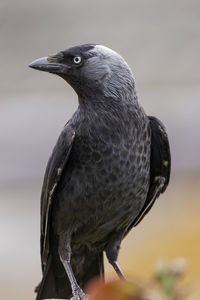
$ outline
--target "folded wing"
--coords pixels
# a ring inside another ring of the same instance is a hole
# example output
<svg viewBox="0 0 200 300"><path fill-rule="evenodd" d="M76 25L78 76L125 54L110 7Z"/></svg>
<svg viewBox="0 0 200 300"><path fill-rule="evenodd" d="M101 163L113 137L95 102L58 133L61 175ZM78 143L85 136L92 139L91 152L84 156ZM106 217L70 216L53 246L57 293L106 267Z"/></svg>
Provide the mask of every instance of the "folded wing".
<svg viewBox="0 0 200 300"><path fill-rule="evenodd" d="M50 210L51 212L52 203L54 199L56 190L61 178L63 171L67 164L72 147L73 141L75 136L75 132L69 124L66 125L61 133L57 142L49 159L46 170L42 189L41 198L41 250L42 270L44 271L45 266L47 261L49 250L49 233L48 235L49 228Z"/></svg>
<svg viewBox="0 0 200 300"><path fill-rule="evenodd" d="M152 116L149 116L149 123L151 130L151 145L150 168L150 180L149 189L146 200L143 207L141 211L134 221L128 229L127 232L134 226L138 224L149 211L152 207L155 201L159 196L159 195L165 191L168 185L170 177L171 165L171 161L170 148L167 133L165 128L161 121L156 118Z"/></svg>

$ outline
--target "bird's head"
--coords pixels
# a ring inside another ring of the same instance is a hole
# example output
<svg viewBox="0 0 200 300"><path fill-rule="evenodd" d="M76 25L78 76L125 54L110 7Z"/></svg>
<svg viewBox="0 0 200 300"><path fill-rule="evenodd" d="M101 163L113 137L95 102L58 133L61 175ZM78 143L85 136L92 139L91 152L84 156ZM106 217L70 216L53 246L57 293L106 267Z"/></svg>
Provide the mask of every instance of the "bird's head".
<svg viewBox="0 0 200 300"><path fill-rule="evenodd" d="M81 98L87 97L94 97L95 95L102 94L106 97L128 97L130 94L135 92L135 86L132 73L128 65L120 55L114 51L104 46L92 44L87 44L85 45L77 46L60 52L55 55L38 59L32 62L29 67L39 70L53 73L58 75L67 81Z"/></svg>

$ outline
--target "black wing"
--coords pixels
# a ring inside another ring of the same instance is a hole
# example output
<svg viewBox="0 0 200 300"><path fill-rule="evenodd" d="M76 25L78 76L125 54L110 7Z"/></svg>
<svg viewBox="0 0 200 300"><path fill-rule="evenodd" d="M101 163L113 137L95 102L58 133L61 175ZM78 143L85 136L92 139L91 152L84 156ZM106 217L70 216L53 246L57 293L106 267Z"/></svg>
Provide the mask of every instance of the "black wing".
<svg viewBox="0 0 200 300"><path fill-rule="evenodd" d="M134 226L138 224L149 211L152 207L156 199L159 195L165 191L168 185L170 177L171 165L171 161L170 148L167 134L164 126L161 121L154 117L149 116L149 122L151 130L151 145L150 168L150 182L149 189L146 200L143 207L141 211L134 221L128 229L128 231Z"/></svg>
<svg viewBox="0 0 200 300"><path fill-rule="evenodd" d="M55 193L57 187L69 157L75 135L75 132L70 125L71 124L66 124L66 125L61 133L57 142L49 159L46 170L44 178L41 196L41 253L42 267L43 271L46 264L49 251L49 221L50 211Z"/></svg>

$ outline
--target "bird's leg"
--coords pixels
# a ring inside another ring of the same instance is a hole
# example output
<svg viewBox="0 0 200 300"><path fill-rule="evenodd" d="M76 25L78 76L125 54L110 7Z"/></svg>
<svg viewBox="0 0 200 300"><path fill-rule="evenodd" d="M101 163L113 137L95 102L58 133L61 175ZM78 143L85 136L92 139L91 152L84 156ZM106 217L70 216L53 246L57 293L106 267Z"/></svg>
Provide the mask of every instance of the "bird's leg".
<svg viewBox="0 0 200 300"><path fill-rule="evenodd" d="M109 262L112 266L116 272L120 279L125 279L125 277L122 272L117 262L117 260L119 252L121 241L121 237L120 239L118 234L116 237L114 235L112 238L109 242L105 249L106 255L108 259Z"/></svg>
<svg viewBox="0 0 200 300"><path fill-rule="evenodd" d="M113 267L120 279L126 280L125 279L125 277L118 264L117 261L109 261L110 263Z"/></svg>
<svg viewBox="0 0 200 300"><path fill-rule="evenodd" d="M67 274L70 281L71 286L72 290L73 298L71 299L75 300L84 299L84 300L88 299L84 292L83 291L78 284L72 270L70 262L66 261L62 261L63 264Z"/></svg>
<svg viewBox="0 0 200 300"><path fill-rule="evenodd" d="M72 299L75 300L83 300L81 299L87 300L88 298L78 284L72 270L70 262L71 258L71 254L70 235L68 234L66 235L60 236L59 243L59 253L60 259L64 267L69 279L71 286L73 297Z"/></svg>

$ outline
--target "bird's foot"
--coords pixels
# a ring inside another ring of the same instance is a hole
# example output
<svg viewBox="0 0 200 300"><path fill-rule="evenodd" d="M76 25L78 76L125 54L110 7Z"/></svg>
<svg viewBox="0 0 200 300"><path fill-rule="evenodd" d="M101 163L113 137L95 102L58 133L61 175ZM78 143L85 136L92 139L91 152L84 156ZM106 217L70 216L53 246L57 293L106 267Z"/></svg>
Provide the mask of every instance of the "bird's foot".
<svg viewBox="0 0 200 300"><path fill-rule="evenodd" d="M69 299L72 300L89 300L89 299L88 295L85 294L82 289L79 288L79 289L74 290L73 293L73 297Z"/></svg>
<svg viewBox="0 0 200 300"><path fill-rule="evenodd" d="M83 293L80 297L80 295L76 295L69 299L70 300L89 300L89 299L88 295L84 294Z"/></svg>

